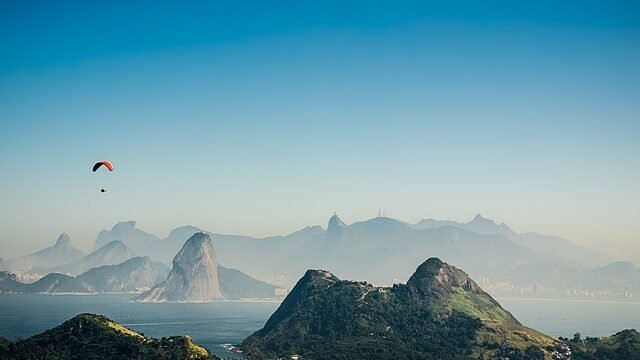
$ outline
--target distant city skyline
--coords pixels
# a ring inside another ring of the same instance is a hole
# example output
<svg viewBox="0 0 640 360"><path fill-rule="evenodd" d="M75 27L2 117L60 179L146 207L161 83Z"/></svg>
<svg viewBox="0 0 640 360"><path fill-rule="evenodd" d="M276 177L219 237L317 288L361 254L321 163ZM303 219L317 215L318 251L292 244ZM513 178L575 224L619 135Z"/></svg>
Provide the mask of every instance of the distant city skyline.
<svg viewBox="0 0 640 360"><path fill-rule="evenodd" d="M309 225L323 225L335 211L348 223L375 217L382 206L390 217L413 223L423 218L469 221L477 212L522 233L531 231L563 237L582 245L640 254L640 6L631 2L455 2L444 4L425 2L325 2L305 5L296 2L225 4L201 1L189 6L142 1L132 4L70 2L58 3L3 2L0 7L0 258L14 257L48 246L64 231L83 249L90 247L100 229L108 229L119 221L135 220L142 229L162 237L177 226L191 224L211 231L261 237L289 233ZM112 160L114 172L90 172L98 160Z"/></svg>

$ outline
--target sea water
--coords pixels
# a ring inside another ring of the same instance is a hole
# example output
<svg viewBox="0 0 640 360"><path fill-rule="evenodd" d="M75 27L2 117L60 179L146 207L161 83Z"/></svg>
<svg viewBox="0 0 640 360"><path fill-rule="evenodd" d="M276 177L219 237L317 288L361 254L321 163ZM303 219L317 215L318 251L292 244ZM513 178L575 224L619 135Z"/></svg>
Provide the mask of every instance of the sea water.
<svg viewBox="0 0 640 360"><path fill-rule="evenodd" d="M221 345L226 344L238 344L245 338L262 327L268 318L277 308L279 304L272 302L231 302L195 303L168 303L144 304L131 302L132 295L28 295L0 295L0 335L12 340L18 338L25 338L49 329L80 313L94 313L103 315L131 329L156 338L175 335L189 335L199 344L205 347L215 354L225 359L242 358L231 353Z"/></svg>
<svg viewBox="0 0 640 360"><path fill-rule="evenodd" d="M31 336L51 328L80 313L88 312L104 315L121 324L134 330L156 338L174 335L189 335L198 343L224 359L234 359L241 358L224 349L223 344L237 344L255 331L260 329L279 304L272 302L236 302L143 304L131 302L132 295L88 295L84 296L70 295L0 295L0 335L12 340ZM632 303L515 299L498 299L500 303L525 325L552 336L572 337L578 331L584 336L606 336L628 328L640 329L640 303Z"/></svg>

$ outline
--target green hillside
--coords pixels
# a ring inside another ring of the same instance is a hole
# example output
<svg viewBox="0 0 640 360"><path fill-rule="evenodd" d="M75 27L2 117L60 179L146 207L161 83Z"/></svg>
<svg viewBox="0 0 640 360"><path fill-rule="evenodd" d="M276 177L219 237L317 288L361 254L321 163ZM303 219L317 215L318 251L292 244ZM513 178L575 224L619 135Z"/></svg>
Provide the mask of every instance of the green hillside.
<svg viewBox="0 0 640 360"><path fill-rule="evenodd" d="M491 359L499 358L520 359L550 359L552 350L562 352L562 343L523 326L468 277L466 273L435 258L431 258L421 265L406 284L392 287L376 287L367 283L340 280L327 271L309 270L294 288L263 328L242 342L242 349L253 359L270 359L298 354L307 359Z"/></svg>
<svg viewBox="0 0 640 360"><path fill-rule="evenodd" d="M24 340L10 342L0 338L0 358L5 359L151 359L215 359L207 350L193 342L192 338L185 336L180 336L158 339L150 338L126 328L103 316L91 314L80 314L56 327Z"/></svg>

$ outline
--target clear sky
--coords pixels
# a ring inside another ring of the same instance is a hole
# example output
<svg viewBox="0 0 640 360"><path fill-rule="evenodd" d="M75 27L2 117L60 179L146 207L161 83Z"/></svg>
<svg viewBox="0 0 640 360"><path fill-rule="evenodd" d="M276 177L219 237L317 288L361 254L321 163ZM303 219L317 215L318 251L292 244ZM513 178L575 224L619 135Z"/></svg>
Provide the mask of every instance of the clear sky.
<svg viewBox="0 0 640 360"><path fill-rule="evenodd" d="M306 225L324 224L335 210L347 223L375 216L381 206L389 216L412 222L424 217L467 220L477 213L511 225L517 232L534 231L563 236L583 244L630 244L640 254L640 7L634 1L473 1L469 2L293 1L166 2L162 1L64 2L1 1L0 6L0 257L11 257L47 246L64 230L80 248L90 248L98 231L120 220L138 220L139 227L163 237L174 227L190 223L212 231L262 236L292 232ZM109 158L115 165L114 173L91 173L92 162Z"/></svg>

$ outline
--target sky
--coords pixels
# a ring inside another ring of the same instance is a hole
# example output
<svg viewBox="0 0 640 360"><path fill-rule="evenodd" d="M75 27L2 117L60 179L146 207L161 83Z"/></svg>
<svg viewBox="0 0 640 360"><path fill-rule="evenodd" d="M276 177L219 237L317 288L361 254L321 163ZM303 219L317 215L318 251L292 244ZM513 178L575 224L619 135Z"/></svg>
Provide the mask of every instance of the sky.
<svg viewBox="0 0 640 360"><path fill-rule="evenodd" d="M383 208L386 215L412 223L426 217L467 221L477 213L507 224L519 232L533 231L566 237L580 244L640 253L640 5L631 1L552 1L414 2L378 1L176 2L154 1L74 2L0 1L0 258L17 256L51 245L61 232L68 232L77 247L90 250L99 230L111 228L117 221L136 220L141 229L163 237L174 227L190 224L215 232L263 236L289 233L309 225L324 225L335 211L348 223L373 217ZM115 171L91 173L94 161L112 160Z"/></svg>

